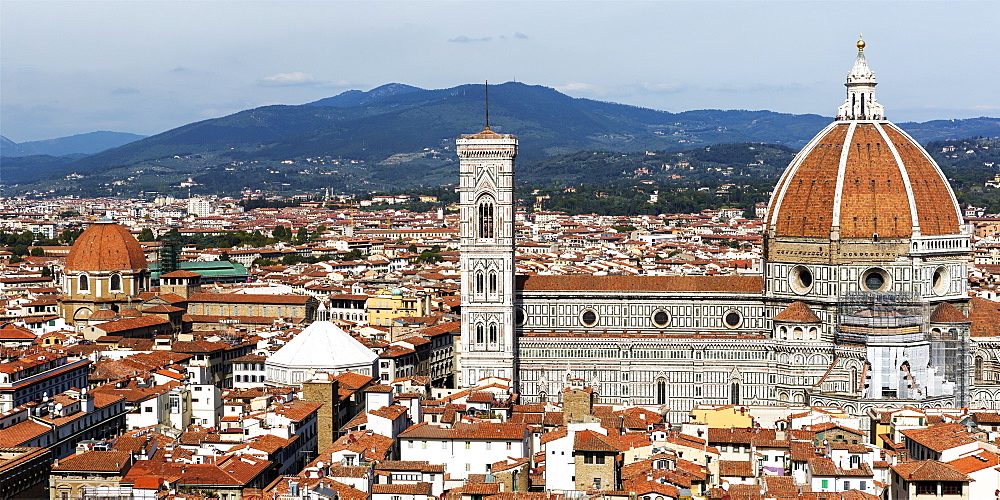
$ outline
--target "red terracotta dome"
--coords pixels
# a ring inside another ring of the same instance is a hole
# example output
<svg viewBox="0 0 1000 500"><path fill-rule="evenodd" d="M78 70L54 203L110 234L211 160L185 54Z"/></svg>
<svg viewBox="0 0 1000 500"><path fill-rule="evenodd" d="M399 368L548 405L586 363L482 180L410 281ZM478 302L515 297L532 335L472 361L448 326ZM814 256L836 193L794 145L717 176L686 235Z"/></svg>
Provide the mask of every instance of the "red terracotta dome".
<svg viewBox="0 0 1000 500"><path fill-rule="evenodd" d="M789 165L776 187L769 206L767 220L769 237L783 239L864 239L875 240L960 234L962 219L960 209L948 183L938 166L922 147L901 129L885 119L883 106L875 100L875 78L865 59L862 42L858 42L858 56L847 80L847 98L838 111L838 119L810 141Z"/></svg>
<svg viewBox="0 0 1000 500"><path fill-rule="evenodd" d="M837 122L826 128L794 159L777 185L768 214L768 225L775 237L798 237L829 238L836 230L840 238L907 238L915 234L928 236L960 233L960 211L947 181L937 166L921 146L891 122Z"/></svg>
<svg viewBox="0 0 1000 500"><path fill-rule="evenodd" d="M93 272L108 271L141 270L148 268L145 256L137 240L125 227L115 223L101 221L88 227L77 239L67 257L65 268L68 271L89 271Z"/></svg>

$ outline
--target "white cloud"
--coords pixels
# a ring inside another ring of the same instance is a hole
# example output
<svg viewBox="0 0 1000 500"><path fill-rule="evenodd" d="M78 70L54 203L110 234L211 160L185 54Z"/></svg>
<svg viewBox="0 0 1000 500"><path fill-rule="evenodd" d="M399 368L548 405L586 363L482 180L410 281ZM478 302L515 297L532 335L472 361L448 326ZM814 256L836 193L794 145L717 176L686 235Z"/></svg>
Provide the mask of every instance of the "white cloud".
<svg viewBox="0 0 1000 500"><path fill-rule="evenodd" d="M318 83L313 76L307 73L297 71L289 73L280 73L262 78L258 83L264 86L290 86L313 85Z"/></svg>
<svg viewBox="0 0 1000 500"><path fill-rule="evenodd" d="M555 86L555 89L562 93L573 94L585 94L601 96L607 94L607 90L601 87L592 84L581 82L572 82L559 86Z"/></svg>
<svg viewBox="0 0 1000 500"><path fill-rule="evenodd" d="M492 41L492 37L472 38L462 35L455 38L449 39L448 42L461 43L486 42Z"/></svg>

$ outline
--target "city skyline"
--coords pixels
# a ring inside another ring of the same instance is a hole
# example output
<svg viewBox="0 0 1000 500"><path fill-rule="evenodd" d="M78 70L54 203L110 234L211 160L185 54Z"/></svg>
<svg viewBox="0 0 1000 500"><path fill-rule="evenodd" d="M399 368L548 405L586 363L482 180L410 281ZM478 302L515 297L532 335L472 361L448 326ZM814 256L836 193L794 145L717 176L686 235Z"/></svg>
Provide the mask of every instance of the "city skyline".
<svg viewBox="0 0 1000 500"><path fill-rule="evenodd" d="M889 118L896 122L1000 115L1000 99L992 86L1000 71L978 48L998 46L1000 38L989 26L1000 10L995 3L901 3L671 2L514 3L501 10L482 4L442 2L351 2L233 3L228 2L3 2L1 134L19 143L99 130L154 134L185 124L269 104L302 104L353 89L367 90L392 81L427 88L446 88L467 83L515 81L552 87L571 96L618 102L674 112L696 109L756 109L832 116L843 97L842 83L858 32L865 33L868 57L880 82L890 82L879 90Z"/></svg>

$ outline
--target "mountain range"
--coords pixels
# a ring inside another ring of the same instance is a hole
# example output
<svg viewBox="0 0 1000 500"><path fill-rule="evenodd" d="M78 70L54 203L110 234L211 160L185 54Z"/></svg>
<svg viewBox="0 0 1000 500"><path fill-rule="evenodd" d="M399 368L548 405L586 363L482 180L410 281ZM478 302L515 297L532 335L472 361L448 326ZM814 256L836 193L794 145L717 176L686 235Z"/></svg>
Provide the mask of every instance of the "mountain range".
<svg viewBox="0 0 1000 500"><path fill-rule="evenodd" d="M17 143L4 136L0 136L0 157L19 157L33 155L61 156L78 155L82 156L96 153L113 148L147 137L142 135L120 132L99 131L52 139Z"/></svg>
<svg viewBox="0 0 1000 500"><path fill-rule="evenodd" d="M112 186L128 192L169 190L186 177L205 180L205 188L226 191L274 185L307 190L315 185L347 190L393 189L456 182L457 168L452 148L457 134L479 132L485 125L485 86L463 85L447 89L427 90L403 84L388 84L366 92L354 90L302 105L275 105L246 110L224 117L196 122L80 158L24 157L4 160L3 184L21 184L20 189L37 189L39 180L52 190ZM676 151L723 143L771 143L798 149L833 118L816 115L796 115L765 111L729 110L702 110L674 113L568 96L550 88L511 82L489 87L490 125L494 131L517 134L520 140L519 162L533 164L559 155L583 151ZM922 143L935 140L1000 136L1000 118L976 118L898 124ZM83 175L69 183L63 178L70 173Z"/></svg>

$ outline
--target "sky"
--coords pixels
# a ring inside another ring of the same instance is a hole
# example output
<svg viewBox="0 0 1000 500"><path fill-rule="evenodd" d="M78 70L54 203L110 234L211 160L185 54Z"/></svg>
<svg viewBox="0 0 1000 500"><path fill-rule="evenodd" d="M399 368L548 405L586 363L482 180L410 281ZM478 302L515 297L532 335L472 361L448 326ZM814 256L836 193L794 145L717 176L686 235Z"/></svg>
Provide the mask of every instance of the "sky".
<svg viewBox="0 0 1000 500"><path fill-rule="evenodd" d="M102 130L152 135L182 125L264 105L306 103L352 89L367 90L392 81L432 89L471 83L516 81L551 87L569 95L676 112L695 109L767 109L780 112L833 115L845 97L844 81L855 57L858 34L864 33L866 58L879 79L878 98L890 120L898 122L1000 115L1000 2L906 1L827 2L609 1L292 1L99 1L0 0L0 134L18 143Z"/></svg>

